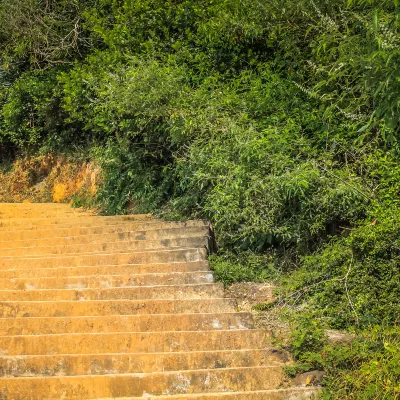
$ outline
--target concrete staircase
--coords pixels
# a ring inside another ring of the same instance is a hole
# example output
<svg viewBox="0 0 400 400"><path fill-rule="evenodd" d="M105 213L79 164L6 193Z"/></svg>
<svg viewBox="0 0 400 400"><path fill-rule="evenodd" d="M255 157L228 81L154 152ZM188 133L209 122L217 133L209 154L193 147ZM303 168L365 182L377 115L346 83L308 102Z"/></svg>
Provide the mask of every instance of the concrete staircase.
<svg viewBox="0 0 400 400"><path fill-rule="evenodd" d="M0 400L91 399L172 399L280 400L311 399L316 392L314 388L294 388L282 372L283 360L271 346L268 332L253 329L251 314L238 312L234 300L224 297L223 286L215 283L206 259L210 228L203 220L180 223L159 221L148 215L117 217L103 217L72 209L68 205L45 204L0 204Z"/></svg>

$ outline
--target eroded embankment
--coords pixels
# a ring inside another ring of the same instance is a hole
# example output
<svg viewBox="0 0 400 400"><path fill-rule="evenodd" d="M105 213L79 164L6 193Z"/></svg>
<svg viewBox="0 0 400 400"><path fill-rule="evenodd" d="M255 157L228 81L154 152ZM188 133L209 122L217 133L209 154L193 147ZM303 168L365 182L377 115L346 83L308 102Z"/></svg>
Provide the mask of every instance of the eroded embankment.
<svg viewBox="0 0 400 400"><path fill-rule="evenodd" d="M101 179L100 169L92 162L77 161L73 161L61 156L46 155L18 160L11 165L4 167L0 170L0 202L69 202L78 196L84 198L92 198L96 195Z"/></svg>

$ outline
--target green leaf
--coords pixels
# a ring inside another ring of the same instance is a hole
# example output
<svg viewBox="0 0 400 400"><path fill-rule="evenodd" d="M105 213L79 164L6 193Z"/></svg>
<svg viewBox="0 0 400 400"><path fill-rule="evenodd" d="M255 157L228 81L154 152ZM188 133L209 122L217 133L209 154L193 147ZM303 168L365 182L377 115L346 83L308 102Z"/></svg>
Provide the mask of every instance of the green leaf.
<svg viewBox="0 0 400 400"><path fill-rule="evenodd" d="M378 31L379 27L378 15L378 11L377 8L374 12L373 21L373 26L375 31Z"/></svg>

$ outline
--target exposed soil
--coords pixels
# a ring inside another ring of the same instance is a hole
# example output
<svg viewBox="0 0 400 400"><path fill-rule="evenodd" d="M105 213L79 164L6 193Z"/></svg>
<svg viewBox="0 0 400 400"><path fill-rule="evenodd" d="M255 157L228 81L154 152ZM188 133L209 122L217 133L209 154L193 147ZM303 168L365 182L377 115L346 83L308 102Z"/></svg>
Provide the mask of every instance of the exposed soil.
<svg viewBox="0 0 400 400"><path fill-rule="evenodd" d="M255 325L258 328L270 330L276 342L283 343L287 341L290 331L289 324L281 320L279 313L279 309L275 307L271 307L266 310L261 310L265 304L271 304L275 299L274 293L276 288L273 284L267 282L263 283L246 282L244 283L236 283L226 288L226 293L227 297L231 297L236 299L240 310L250 312L253 314Z"/></svg>
<svg viewBox="0 0 400 400"><path fill-rule="evenodd" d="M76 162L70 161L62 157L55 157L51 155L45 155L16 161L13 165L6 168L0 169L0 202L69 202L75 196L83 196L92 197L96 194L100 180L100 171L92 162Z"/></svg>

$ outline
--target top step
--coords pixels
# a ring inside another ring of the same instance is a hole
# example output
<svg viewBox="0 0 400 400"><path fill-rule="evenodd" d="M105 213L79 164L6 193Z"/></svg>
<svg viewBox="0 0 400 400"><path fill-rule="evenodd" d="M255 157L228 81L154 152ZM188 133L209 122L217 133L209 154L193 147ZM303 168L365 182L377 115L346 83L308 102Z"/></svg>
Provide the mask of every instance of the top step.
<svg viewBox="0 0 400 400"><path fill-rule="evenodd" d="M61 215L50 215L39 217L30 218L28 217L6 217L2 215L0 210L0 230L24 230L42 228L45 226L62 227L87 226L100 225L113 225L130 222L147 222L158 221L152 216L147 214L112 216L99 216L95 215L73 214L62 213Z"/></svg>
<svg viewBox="0 0 400 400"><path fill-rule="evenodd" d="M20 204L14 203L0 203L0 219L7 218L7 219L12 218L43 218L55 216L62 216L66 217L71 215L80 216L85 216L94 215L93 212L84 211L80 209L75 209L71 208L69 204L50 204L44 203L28 204L24 203Z"/></svg>
<svg viewBox="0 0 400 400"><path fill-rule="evenodd" d="M4 209L29 209L33 210L46 209L52 208L53 209L63 209L67 210L71 208L72 207L68 204L62 203L1 203L0 201L0 207Z"/></svg>
<svg viewBox="0 0 400 400"><path fill-rule="evenodd" d="M0 227L13 226L21 226L23 230L27 226L57 224L79 222L87 219L88 222L101 217L92 211L86 211L82 209L74 208L67 204L38 203L34 204L0 203ZM150 220L154 218L149 214L138 214L136 215L116 217L117 220ZM115 217L110 217L107 220L114 219Z"/></svg>

